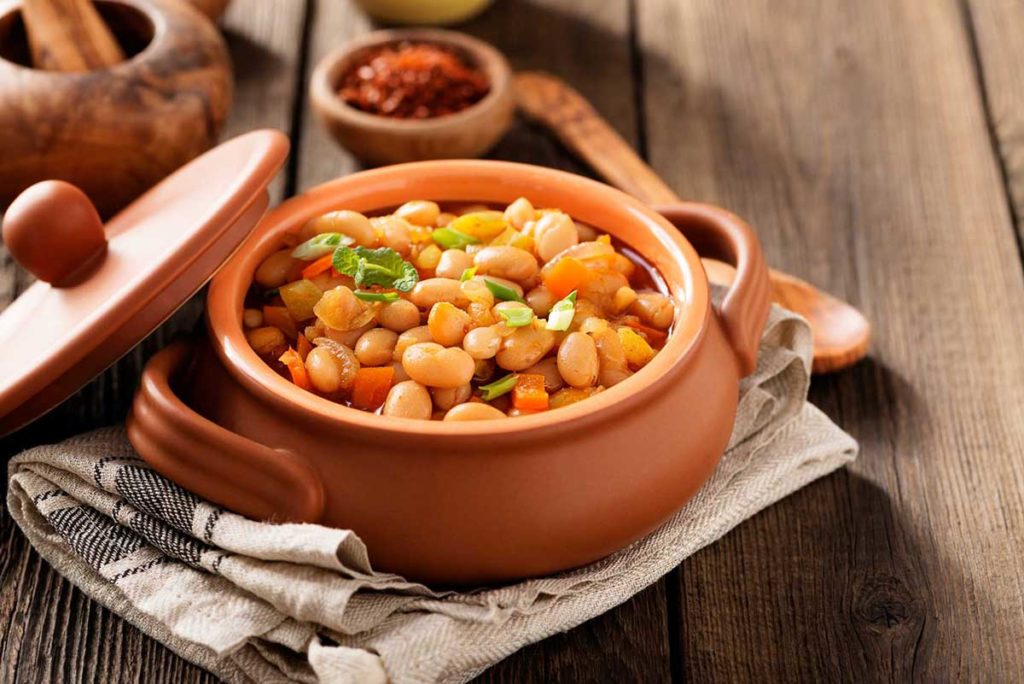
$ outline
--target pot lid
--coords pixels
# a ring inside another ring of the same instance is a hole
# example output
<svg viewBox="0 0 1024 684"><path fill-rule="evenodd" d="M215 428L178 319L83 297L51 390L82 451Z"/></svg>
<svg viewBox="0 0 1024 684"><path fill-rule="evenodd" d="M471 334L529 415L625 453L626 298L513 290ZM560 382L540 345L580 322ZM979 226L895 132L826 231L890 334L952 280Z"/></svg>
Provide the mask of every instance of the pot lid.
<svg viewBox="0 0 1024 684"><path fill-rule="evenodd" d="M288 139L278 131L262 130L239 136L205 153L163 180L103 226L93 205L79 189L61 181L45 181L28 188L11 205L3 221L3 240L12 256L38 279L0 315L0 436L8 433L46 413L121 357L169 317L213 276L262 218L269 202L266 188L284 162L288 151Z"/></svg>

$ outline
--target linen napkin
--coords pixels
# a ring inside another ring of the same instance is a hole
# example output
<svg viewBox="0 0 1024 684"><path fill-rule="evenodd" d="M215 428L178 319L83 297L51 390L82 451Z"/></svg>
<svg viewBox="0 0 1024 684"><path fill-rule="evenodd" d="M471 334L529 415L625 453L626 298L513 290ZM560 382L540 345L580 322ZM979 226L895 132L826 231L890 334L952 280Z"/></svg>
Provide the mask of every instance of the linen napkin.
<svg viewBox="0 0 1024 684"><path fill-rule="evenodd" d="M855 458L858 445L805 400L810 376L811 339L805 321L775 306L763 336L757 371L742 382L738 416L728 450L710 480L682 510L655 532L603 560L557 575L468 591L440 591L371 569L372 557L354 532L311 525L258 523L201 500L154 472L135 454L120 427L103 429L22 453L10 462L8 504L12 515L39 553L86 593L181 655L229 681L464 682L527 644L571 628L627 600L694 553L758 511Z"/></svg>

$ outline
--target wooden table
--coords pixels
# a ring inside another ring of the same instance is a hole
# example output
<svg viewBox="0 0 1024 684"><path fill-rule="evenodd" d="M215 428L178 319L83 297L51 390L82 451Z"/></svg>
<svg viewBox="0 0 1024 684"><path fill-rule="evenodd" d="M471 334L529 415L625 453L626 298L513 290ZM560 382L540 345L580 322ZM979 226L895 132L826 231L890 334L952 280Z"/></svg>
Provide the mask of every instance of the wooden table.
<svg viewBox="0 0 1024 684"><path fill-rule="evenodd" d="M815 379L810 399L859 440L863 450L857 463L806 488L745 523L624 605L570 632L525 649L483 675L492 681L837 680L977 679L1003 682L1024 672L1024 289L1021 246L1024 210L1024 6L1019 0L830 0L819 3L773 0L498 0L493 9L464 29L496 44L520 68L547 68L579 87L682 196L727 206L756 226L771 262L856 303L876 325L872 358L849 371ZM213 678L88 599L40 560L4 512L0 524L0 681L207 681ZM310 69L328 50L370 27L345 0L236 0L224 23L238 72L235 108L228 136L262 125L290 132L294 146L290 163L273 188L275 199L357 169L356 163L329 142L306 106L305 85ZM198 310L198 302L48 418L2 442L2 453L123 419L142 361ZM493 155L587 172L540 132L519 124ZM26 284L17 268L0 261L0 299L8 300Z"/></svg>

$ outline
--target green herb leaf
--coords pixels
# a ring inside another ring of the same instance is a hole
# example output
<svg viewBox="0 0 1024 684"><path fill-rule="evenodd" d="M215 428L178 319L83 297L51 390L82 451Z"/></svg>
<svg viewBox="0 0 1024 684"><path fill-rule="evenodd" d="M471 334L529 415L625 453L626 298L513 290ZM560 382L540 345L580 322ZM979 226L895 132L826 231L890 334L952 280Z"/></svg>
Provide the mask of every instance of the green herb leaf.
<svg viewBox="0 0 1024 684"><path fill-rule="evenodd" d="M336 272L353 277L355 277L360 262L360 258L355 249L345 246L340 246L335 249L332 266Z"/></svg>
<svg viewBox="0 0 1024 684"><path fill-rule="evenodd" d="M525 307L498 309L498 314L504 319L507 327L524 327L530 324L534 318L534 313L532 309Z"/></svg>
<svg viewBox="0 0 1024 684"><path fill-rule="evenodd" d="M493 281L485 279L485 284L492 294L498 299L505 301L515 301L522 302L523 298L510 288Z"/></svg>
<svg viewBox="0 0 1024 684"><path fill-rule="evenodd" d="M338 272L354 278L356 285L361 287L371 285L397 289L402 292L409 292L419 280L418 272L412 264L404 260L395 250L388 248L369 249L361 246L354 249L342 246L337 248L334 254L333 265Z"/></svg>
<svg viewBox="0 0 1024 684"><path fill-rule="evenodd" d="M385 302L391 303L399 300L400 296L395 292L376 292L360 290L357 290L353 293L356 297L364 301Z"/></svg>
<svg viewBox="0 0 1024 684"><path fill-rule="evenodd" d="M294 248L291 254L292 257L307 261L314 260L332 252L339 246L347 246L353 244L354 239L349 236L338 233L323 233L313 237Z"/></svg>
<svg viewBox="0 0 1024 684"><path fill-rule="evenodd" d="M571 324L575 314L575 306L577 293L574 289L569 295L555 303L549 313L546 325L546 329L556 331L564 331L568 329Z"/></svg>
<svg viewBox="0 0 1024 684"><path fill-rule="evenodd" d="M460 282L464 282L470 280L475 276L477 271L477 267L473 266L464 270L460 278Z"/></svg>
<svg viewBox="0 0 1024 684"><path fill-rule="evenodd" d="M480 239L457 230L449 226L436 229L432 232L432 238L435 243L446 249L462 249L469 245L479 243Z"/></svg>
<svg viewBox="0 0 1024 684"><path fill-rule="evenodd" d="M491 401L513 390L518 380L518 375L513 373L489 384L480 386L482 393L481 397L486 401Z"/></svg>

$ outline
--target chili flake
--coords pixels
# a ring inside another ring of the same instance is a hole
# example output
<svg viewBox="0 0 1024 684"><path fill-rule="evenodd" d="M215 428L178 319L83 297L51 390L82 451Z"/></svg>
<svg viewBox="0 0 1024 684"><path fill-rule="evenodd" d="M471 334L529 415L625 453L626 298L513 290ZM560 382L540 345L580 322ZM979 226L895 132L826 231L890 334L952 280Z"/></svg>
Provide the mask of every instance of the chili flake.
<svg viewBox="0 0 1024 684"><path fill-rule="evenodd" d="M396 118L419 119L438 117L458 112L478 102L488 94L490 88L487 78L481 70L470 64L455 50L437 44L403 42L398 44L369 49L344 75L339 90L340 97L349 105L369 113Z"/></svg>

